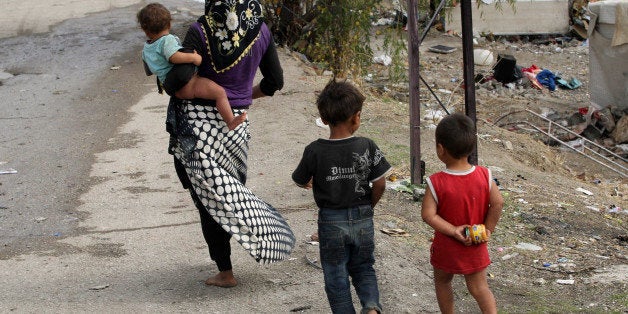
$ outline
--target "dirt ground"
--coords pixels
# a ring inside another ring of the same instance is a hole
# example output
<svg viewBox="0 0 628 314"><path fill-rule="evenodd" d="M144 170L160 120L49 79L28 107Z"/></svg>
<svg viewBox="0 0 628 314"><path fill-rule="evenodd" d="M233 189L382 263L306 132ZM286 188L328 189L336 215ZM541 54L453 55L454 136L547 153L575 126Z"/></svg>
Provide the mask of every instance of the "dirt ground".
<svg viewBox="0 0 628 314"><path fill-rule="evenodd" d="M195 210L187 193L181 189L165 149L168 141L162 126L167 102L164 97L138 104L132 113L116 113L136 117L108 144L111 150L97 155L92 186L81 199L82 206L71 209L86 218L76 219L77 229L71 234L4 249L2 257L6 297L0 305L4 311L35 312L45 306L59 312L91 312L105 308L112 312L156 312L269 313L286 312L329 313L321 271L317 266L318 247L308 239L316 230L316 208L310 191L298 188L289 180L306 144L328 133L316 124L315 97L330 77L316 71L297 54L281 47L279 53L285 76L285 87L273 97L256 100L249 112L251 131L248 188L282 211L299 241L289 260L261 267L233 241L233 269L240 284L231 290L204 286L202 281L217 270L209 259ZM582 80L583 86L575 90L496 89L478 88L477 93L479 163L492 169L506 201L504 212L489 245L492 264L488 269L490 285L497 299L500 313L625 313L628 306L628 225L628 182L616 173L570 151L545 145L542 135L499 127L493 123L526 119L525 115L511 113L525 108L541 113L546 107L567 116L588 105L588 49L576 40L562 46L499 40L479 43L479 47L514 55L521 66L537 65ZM374 82L363 85L367 98L358 135L373 138L387 155L396 177L376 208L376 266L385 313L438 313L429 261L429 247L433 231L420 219L420 201L410 193L398 191L399 183L409 179L409 123L407 87L391 84L377 75L386 68L373 65ZM462 110L462 55L460 38L433 31L421 47L421 73L450 110ZM121 92L153 93L153 79L145 77L137 55L143 35L135 28L136 51L106 67L100 92L85 101L89 105L95 98L126 105L129 101ZM428 114L441 109L425 87L421 85L421 151L428 175L442 169L433 149L434 120ZM465 288L462 278L455 278L456 312L473 313L480 312ZM181 10L175 16L180 36L201 7L192 12ZM456 48L450 55L427 52L427 48L439 44ZM406 236L390 236L381 229L402 229ZM75 22L60 29L60 35L78 28ZM490 67L478 66L475 73L487 73ZM77 45L92 47L92 42L80 40ZM609 212L610 205L621 207L622 211ZM110 66L123 64L119 70L112 71ZM133 21L135 8L126 15ZM139 214L157 219L149 222ZM174 241L163 241L164 233Z"/></svg>
<svg viewBox="0 0 628 314"><path fill-rule="evenodd" d="M568 150L545 145L542 141L548 139L536 133L528 134L497 127L492 123L505 117L514 121L525 120L525 115L509 113L525 109L540 113L550 109L566 117L589 105L588 94L588 48L576 39L565 45L527 43L503 39L496 42L484 42L478 46L496 53L507 53L515 56L518 64L526 67L533 64L568 77L577 77L584 85L576 90L557 89L553 92L528 88L490 90L484 87L477 89L478 145L479 163L491 167L506 200L502 218L489 247L493 263L489 268L491 286L494 290L501 310L505 312L587 312L626 311L628 300L626 289L628 270L626 250L628 192L626 179L590 160ZM422 75L444 100L450 100L448 108L463 111L463 91L457 87L461 79L461 39L436 33L424 43L422 50L436 43L459 48L456 52L446 55L425 52L421 54ZM425 261L430 234L429 228L418 219L415 212L409 214L410 205L418 207L409 197L392 192L378 210L400 219L394 223L411 234L410 239L424 249L417 257ZM399 118L390 115L385 101L374 100L371 121L381 128L399 127L382 135L378 142L394 154L408 132L402 117L407 117L405 105L399 104ZM442 168L433 151L432 122L423 120L421 131L422 159L426 161L427 175ZM456 291L458 302L465 311L476 311L473 302L461 285ZM429 105L421 109L439 109L422 85L422 98ZM489 73L490 67L476 66L476 73ZM574 285L557 284L562 279L574 279ZM383 214L380 223L383 227L392 219ZM533 244L537 250L520 249L526 244ZM608 211L614 205L623 209L618 213ZM406 169L398 164L396 169L403 175ZM578 187L590 191L591 196L578 191ZM396 141L394 148L385 146Z"/></svg>
<svg viewBox="0 0 628 314"><path fill-rule="evenodd" d="M478 46L492 51L512 54L522 66L536 65L580 80L583 84L579 89L550 91L527 88L490 90L483 87L476 90L479 141L478 146L479 163L492 169L506 202L500 222L489 246L492 264L488 269L489 283L497 298L500 311L509 313L538 312L564 313L571 312L625 312L628 307L627 281L628 275L627 225L628 191L627 181L615 172L569 150L545 145L543 136L499 127L492 121L526 118L510 112L526 109L539 113L550 108L567 117L588 104L588 48L576 39L565 45L524 43L502 39L495 42L482 42ZM409 124L407 88L377 79L382 66L374 66L375 82L363 86L368 95L363 114L363 124L356 134L373 138L386 153L394 168L395 182L389 181L390 188L376 207L376 229L403 229L407 236L390 236L380 231L377 235L376 262L384 306L389 313L438 312L431 284L431 268L429 264L429 248L432 231L420 218L420 201L411 194L393 189L409 179ZM293 112L281 111L287 115L279 117L263 108L258 117L252 108L253 130L263 124L264 128L253 142L251 156L255 156L257 145L276 145L281 139L294 137L296 130L306 130L297 143L286 151L264 151L263 163L251 166L265 169L278 160L287 167L280 171L260 171L252 183L254 191L259 180L277 183L264 186L261 196L274 201L280 195L279 208L286 212L312 212L306 227L300 222L295 229L300 242L293 256L315 261L318 247L307 243L308 235L315 231L315 206L307 191L285 193L289 174L296 165L303 146L318 137L326 137L326 130L315 125L317 115L314 103L315 95L330 77L319 74L296 53L282 50L287 87L274 99L265 101L280 104L283 97L290 97L295 106ZM430 34L421 47L421 73L450 111L463 110L461 38L435 32ZM426 119L428 112L442 109L422 84L421 159L425 161L427 175L443 169L433 150L434 120ZM463 278L456 278L455 292L457 312L479 312L476 304L465 288ZM429 46L440 44L458 48L453 54L438 54L426 51ZM278 120L293 121L299 128L281 127ZM489 66L476 66L475 73L489 73ZM322 277L312 283L312 289L322 289ZM315 265L305 263L306 273L311 272ZM294 205L294 197L301 197L303 205ZM317 309L316 305L296 308L297 310ZM608 211L612 205L622 208L619 212Z"/></svg>

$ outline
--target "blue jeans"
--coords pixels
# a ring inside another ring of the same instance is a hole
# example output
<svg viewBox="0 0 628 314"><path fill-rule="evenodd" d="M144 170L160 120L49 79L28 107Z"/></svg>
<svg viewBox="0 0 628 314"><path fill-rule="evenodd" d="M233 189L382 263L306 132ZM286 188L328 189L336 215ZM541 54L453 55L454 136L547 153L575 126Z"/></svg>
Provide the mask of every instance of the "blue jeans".
<svg viewBox="0 0 628 314"><path fill-rule="evenodd" d="M376 275L373 267L374 263L374 239L373 208L369 205L362 205L357 207L342 209L329 209L323 208L319 209L318 228L320 247L320 259L324 274L325 290L333 313L355 313L351 295L349 277L350 276L362 307L362 313L374 309L381 313L381 305L379 301L379 293Z"/></svg>

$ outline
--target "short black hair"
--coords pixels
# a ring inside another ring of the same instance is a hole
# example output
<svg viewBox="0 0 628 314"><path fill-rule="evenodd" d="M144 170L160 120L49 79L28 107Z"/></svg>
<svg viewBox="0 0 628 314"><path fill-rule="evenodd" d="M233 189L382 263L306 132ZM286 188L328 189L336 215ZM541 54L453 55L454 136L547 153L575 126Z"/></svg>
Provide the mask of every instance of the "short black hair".
<svg viewBox="0 0 628 314"><path fill-rule="evenodd" d="M362 107L366 97L353 85L345 81L341 81L339 82L334 79L332 79L321 92L317 99L317 106L321 118L329 124L333 126L348 120L353 115L362 110Z"/></svg>
<svg viewBox="0 0 628 314"><path fill-rule="evenodd" d="M477 142L476 129L475 125L471 118L461 113L454 113L442 119L437 126L435 133L435 139L437 144L441 144L453 158L458 159L470 155L473 151Z"/></svg>
<svg viewBox="0 0 628 314"><path fill-rule="evenodd" d="M157 34L164 30L169 28L172 19L169 10L160 3L150 3L140 10L137 14L137 19L142 29L147 32L153 34Z"/></svg>

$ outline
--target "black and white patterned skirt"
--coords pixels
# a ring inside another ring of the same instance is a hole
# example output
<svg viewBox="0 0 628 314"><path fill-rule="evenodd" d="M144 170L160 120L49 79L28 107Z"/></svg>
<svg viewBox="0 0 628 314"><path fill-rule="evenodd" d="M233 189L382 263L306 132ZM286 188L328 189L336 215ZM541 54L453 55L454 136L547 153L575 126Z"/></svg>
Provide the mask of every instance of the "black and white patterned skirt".
<svg viewBox="0 0 628 314"><path fill-rule="evenodd" d="M214 106L202 106L190 101L183 101L173 98L168 109L168 125L171 135L170 152L184 165L194 191L210 215L260 263L268 263L283 260L291 253L295 243L295 237L286 221L275 208L258 197L245 186L246 178L248 142L250 136L248 128L249 124L248 119L234 130L229 130ZM243 110L234 110L234 115L242 114Z"/></svg>

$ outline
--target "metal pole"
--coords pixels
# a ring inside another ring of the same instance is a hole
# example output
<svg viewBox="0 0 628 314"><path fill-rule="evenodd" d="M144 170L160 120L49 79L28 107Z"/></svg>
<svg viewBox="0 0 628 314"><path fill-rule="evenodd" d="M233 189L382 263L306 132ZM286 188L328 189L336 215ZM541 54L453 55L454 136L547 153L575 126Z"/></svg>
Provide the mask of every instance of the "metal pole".
<svg viewBox="0 0 628 314"><path fill-rule="evenodd" d="M473 51L473 37L471 0L461 0L461 16L462 38L463 62L464 71L463 75L465 88L464 87L465 101L465 114L471 118L477 127L475 100L474 64ZM478 159L477 144L473 152L469 157L469 162L472 164L477 164Z"/></svg>
<svg viewBox="0 0 628 314"><path fill-rule="evenodd" d="M437 8L436 8L432 17L428 23L425 27L421 37L420 40L421 44L423 40L424 40L433 24L436 18L440 13L446 2L446 0L441 0L441 1Z"/></svg>
<svg viewBox="0 0 628 314"><path fill-rule="evenodd" d="M446 0L441 0L440 4L438 6L435 10L433 14L433 15L428 23L425 27L419 41L419 45L420 45L427 35L433 24L436 18L440 13L446 2ZM419 75L420 80L421 80L435 99L436 99L439 104L448 115L450 114L446 107L443 104L434 92L427 82L423 79L421 75Z"/></svg>
<svg viewBox="0 0 628 314"><path fill-rule="evenodd" d="M420 43L418 31L418 7L417 0L407 0L408 16L407 28L408 38L409 77L409 94L410 132L411 184L421 184L423 180L421 165L420 132L420 109L419 50Z"/></svg>
<svg viewBox="0 0 628 314"><path fill-rule="evenodd" d="M420 80L422 81L427 88L428 90L437 101L441 107L447 114L448 115L450 115L450 113L443 103L441 101L428 84L422 77L423 76L419 76Z"/></svg>

